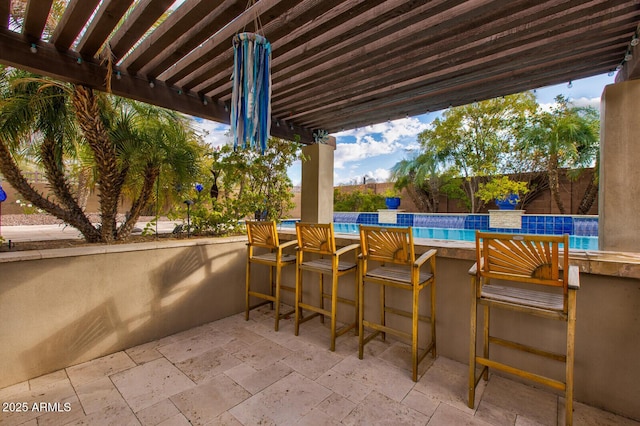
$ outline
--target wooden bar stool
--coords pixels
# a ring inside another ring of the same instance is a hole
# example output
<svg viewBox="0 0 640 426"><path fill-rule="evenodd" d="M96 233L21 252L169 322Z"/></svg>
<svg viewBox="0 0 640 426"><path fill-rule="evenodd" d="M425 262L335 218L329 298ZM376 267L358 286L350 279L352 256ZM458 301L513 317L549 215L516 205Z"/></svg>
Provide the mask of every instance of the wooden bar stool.
<svg viewBox="0 0 640 426"><path fill-rule="evenodd" d="M282 253L285 248L295 246L295 240L280 244L275 221L268 222L258 221L246 221L248 241L246 276L246 306L245 319L249 320L249 311L270 302L275 308L275 331L279 330L279 320L286 315L290 315L293 311L280 314L280 299L281 289L295 292L295 287L281 285L281 271L283 266L295 264L296 259L294 255ZM251 265L255 263L269 266L269 293L264 293L251 289ZM251 296L266 300L251 307L250 301ZM270 250L266 253L256 254L253 250L257 248Z"/></svg>
<svg viewBox="0 0 640 426"><path fill-rule="evenodd" d="M380 334L385 338L385 333L390 333L411 341L412 363L412 381L418 381L418 365L429 352L436 358L436 308L435 303L436 249L430 250L416 259L411 227L386 227L360 225L361 244L359 296L359 359L363 358L364 345ZM376 284L380 286L380 297L379 304L380 316L377 322L365 319L365 309L364 290L365 284ZM410 292L412 296L410 311L387 306L385 287L390 287ZM411 332L390 328L386 323L386 314L392 314L411 318ZM422 354L418 354L419 320L430 323L431 338ZM430 286L430 317L419 315L419 302L420 292ZM364 327L375 330L365 338ZM380 266L372 268L369 262L379 262ZM429 263L429 270L422 270L423 265Z"/></svg>
<svg viewBox="0 0 640 426"><path fill-rule="evenodd" d="M579 270L577 266L569 266L569 236L497 234L477 231L476 236L476 264L468 271L471 275L472 293L470 339L469 388L468 407L474 408L475 389L481 378L488 381L488 369L493 368L563 391L565 395L566 425L572 425L574 347L576 312L576 295L579 288ZM492 335L490 329L490 316L492 308L504 309L516 312L565 322L567 331L566 352L558 354L519 342L511 341ZM497 345L565 363L565 376L563 381L543 376L491 358L490 345ZM483 305L484 322L481 355L476 354L477 316L477 305ZM476 377L476 365L483 366L480 374Z"/></svg>
<svg viewBox="0 0 640 426"><path fill-rule="evenodd" d="M357 258L360 244L352 244L336 250L335 236L332 224L296 223L296 230L298 245L296 278L295 335L299 335L299 325L321 314L322 322L327 315L331 321L331 337L330 350L335 351L335 339L351 329L357 330L358 310L357 298L358 294ZM319 300L317 305L303 302L303 270L318 273L319 277ZM338 302L354 306L354 321L336 331ZM338 296L338 282L340 277L349 273L354 273L354 282L353 286L354 298L348 299ZM331 276L331 293L325 293L323 278L326 274ZM342 260L342 256L352 251L354 255L354 262ZM302 318L302 309L314 312L312 315ZM331 299L331 305L329 309L325 309L324 299Z"/></svg>

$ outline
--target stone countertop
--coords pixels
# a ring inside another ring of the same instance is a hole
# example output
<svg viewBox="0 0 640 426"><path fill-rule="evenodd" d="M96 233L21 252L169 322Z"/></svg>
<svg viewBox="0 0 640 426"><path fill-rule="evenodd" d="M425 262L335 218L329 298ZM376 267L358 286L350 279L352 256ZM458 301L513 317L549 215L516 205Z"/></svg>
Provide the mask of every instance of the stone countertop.
<svg viewBox="0 0 640 426"><path fill-rule="evenodd" d="M617 252L578 250L570 250L570 264L579 266L581 273L640 279L640 253ZM438 249L438 257L475 261L475 243L471 242L429 239L415 238L416 252L422 253L432 248ZM359 241L359 235L336 233L337 245L346 245ZM279 233L282 239L287 240L295 238L295 230L280 230Z"/></svg>
<svg viewBox="0 0 640 426"><path fill-rule="evenodd" d="M0 264L9 262L67 257L95 255L111 253L117 253L154 250L159 249L167 249L218 244L235 243L241 242L246 244L247 236L234 236L232 237L221 237L199 238L162 241L163 240L140 243L118 244L100 244L63 248L36 250L30 250L7 252L0 253Z"/></svg>
<svg viewBox="0 0 640 426"><path fill-rule="evenodd" d="M161 249L202 245L246 242L246 236L232 237L176 240L164 242L156 242L129 244L85 246L61 249L36 250L0 253L0 264L16 261L91 255L120 252ZM581 273L629 278L640 279L640 253L570 250L570 263L579 266ZM475 243L470 242L415 238L416 252L420 254L435 247L438 251L438 256L444 258L467 260L472 264L475 260ZM341 246L359 242L359 235L336 233L337 244ZM295 239L295 230L283 229L279 231L280 238L285 241Z"/></svg>

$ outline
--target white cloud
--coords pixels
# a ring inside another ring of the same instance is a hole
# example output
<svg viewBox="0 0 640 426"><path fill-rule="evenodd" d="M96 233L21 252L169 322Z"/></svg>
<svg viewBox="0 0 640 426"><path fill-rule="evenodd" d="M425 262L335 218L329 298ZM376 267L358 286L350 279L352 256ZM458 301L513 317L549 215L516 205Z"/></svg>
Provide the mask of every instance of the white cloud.
<svg viewBox="0 0 640 426"><path fill-rule="evenodd" d="M385 182L389 180L390 176L390 171L387 169L382 168L378 168L372 171L368 171L366 174L371 177L375 179L378 182Z"/></svg>
<svg viewBox="0 0 640 426"><path fill-rule="evenodd" d="M576 107L592 107L599 111L600 105L600 97L595 97L591 98L587 97L581 97L579 98L569 98L570 104ZM539 103L540 110L549 112L553 110L553 108L558 105L554 102L547 103Z"/></svg>
<svg viewBox="0 0 640 426"><path fill-rule="evenodd" d="M229 135L230 127L227 125L208 120L194 118L193 123L193 127L198 134L202 137L204 141L215 147L227 144L231 142L231 139Z"/></svg>
<svg viewBox="0 0 640 426"><path fill-rule="evenodd" d="M416 118L406 118L337 133L337 148L335 154L335 168L344 168L346 163L357 161L378 156L391 154L415 145L418 134L430 125L423 123ZM355 143L345 142L344 139L355 138Z"/></svg>
<svg viewBox="0 0 640 426"><path fill-rule="evenodd" d="M334 167L338 169L344 168L346 163L362 160L368 158L386 154L390 154L402 148L401 144L395 143L389 143L374 140L371 136L366 136L354 143L338 143L336 149L334 159Z"/></svg>
<svg viewBox="0 0 640 426"><path fill-rule="evenodd" d="M599 110L600 106L600 97L589 98L587 97L582 97L574 99L570 99L570 101L574 106L579 107L592 107L598 110Z"/></svg>

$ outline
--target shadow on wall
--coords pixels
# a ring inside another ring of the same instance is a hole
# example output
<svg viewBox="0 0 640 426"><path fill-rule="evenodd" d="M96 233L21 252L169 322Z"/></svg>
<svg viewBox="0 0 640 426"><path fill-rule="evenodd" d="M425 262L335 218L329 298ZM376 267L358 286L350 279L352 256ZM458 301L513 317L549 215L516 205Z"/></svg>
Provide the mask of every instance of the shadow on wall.
<svg viewBox="0 0 640 426"><path fill-rule="evenodd" d="M51 325L51 317L58 310L66 308L57 303L49 310L24 319L32 322L28 329L40 330L40 336L32 336L31 340L39 343L15 355L24 372L31 378L141 344L237 313L244 308L244 247L233 250L216 250L215 254L209 253L207 247L225 247L221 244L217 245L123 253L129 255L142 256L137 260L142 264L149 262L144 259L158 252L178 251L178 253L166 258L156 267L141 275L148 277L147 282L134 282L141 274L133 274L132 280L122 277L128 274L125 267L105 279L91 281L94 288L85 288L80 291L72 285L57 290L70 292L61 299L75 306L88 306L100 302L64 325ZM15 350L19 350L19 346L8 342ZM57 279L53 282L65 283L65 279ZM12 383L1 383L1 387ZM74 273L71 265L69 273Z"/></svg>

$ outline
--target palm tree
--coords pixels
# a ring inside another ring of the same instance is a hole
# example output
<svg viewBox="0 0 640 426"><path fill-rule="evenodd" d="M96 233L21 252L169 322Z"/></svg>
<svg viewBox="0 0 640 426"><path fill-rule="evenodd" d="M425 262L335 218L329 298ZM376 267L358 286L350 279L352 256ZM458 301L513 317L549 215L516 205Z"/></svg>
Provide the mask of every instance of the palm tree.
<svg viewBox="0 0 640 426"><path fill-rule="evenodd" d="M99 235L76 201L68 177L64 172L64 163L67 156L72 155L73 145L70 141L75 141L79 137L70 106L66 100L69 94L66 86L43 80L28 78L26 73L17 71L10 72L3 67L2 76L5 83L2 87L2 100L0 104L0 170L11 185L33 204L78 229L88 241L98 241ZM28 144L35 144L39 162L42 166L56 200L52 201L34 189L24 177L15 159L17 153Z"/></svg>
<svg viewBox="0 0 640 426"><path fill-rule="evenodd" d="M184 117L175 112L149 105L119 98L117 104L120 110L116 128L111 131L111 138L116 147L120 160L129 171L127 180L124 182L123 193L133 200L125 221L117 231L118 235L128 235L144 208L152 200L154 185L160 180L175 183L192 181L199 171L199 159L203 153L195 134Z"/></svg>
<svg viewBox="0 0 640 426"><path fill-rule="evenodd" d="M561 214L566 214L566 209L560 197L559 178L559 169L563 167L582 167L591 163L597 149L598 137L590 118L591 113L585 115L585 109L574 107L560 94L556 99L556 105L552 111L539 113L533 120L531 125L523 130L523 140L526 147L546 158L546 169L549 179L549 186L553 200Z"/></svg>
<svg viewBox="0 0 640 426"><path fill-rule="evenodd" d="M420 211L437 213L439 205L440 190L445 180L439 173L440 166L441 162L435 154L431 151L426 151L412 158L402 160L394 165L391 169L391 180L395 182L398 188L406 188L412 199Z"/></svg>
<svg viewBox="0 0 640 426"><path fill-rule="evenodd" d="M105 94L96 94L89 88L58 83L46 79L29 77L23 72L1 68L4 83L0 87L0 170L8 181L31 203L78 229L89 242L108 242L125 239L130 233L142 210L150 201L154 184L163 169L178 179L192 178L197 170L198 146L194 133L189 129L185 119L174 113L159 108L121 100ZM97 228L89 221L72 190L67 166L83 152L86 171L86 147L88 147L100 198L101 223ZM49 199L34 189L24 177L15 159L15 154L29 144L37 146L39 162L44 169L55 199ZM120 227L116 226L119 200L125 191L133 201L126 219Z"/></svg>

